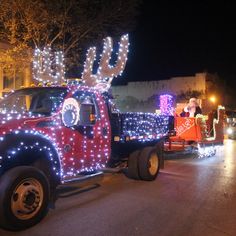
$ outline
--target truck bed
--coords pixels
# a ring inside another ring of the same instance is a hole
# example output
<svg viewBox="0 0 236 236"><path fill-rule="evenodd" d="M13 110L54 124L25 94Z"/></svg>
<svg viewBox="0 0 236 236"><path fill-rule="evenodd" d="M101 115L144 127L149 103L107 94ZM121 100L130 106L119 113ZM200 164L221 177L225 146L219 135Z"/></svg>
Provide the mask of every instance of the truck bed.
<svg viewBox="0 0 236 236"><path fill-rule="evenodd" d="M164 137L168 135L170 131L172 131L174 126L173 123L173 117L169 116L164 116L158 115L154 113L137 113L131 112L133 113L113 113L111 116L111 121L113 141L118 142L126 142L134 140L139 141L153 141Z"/></svg>

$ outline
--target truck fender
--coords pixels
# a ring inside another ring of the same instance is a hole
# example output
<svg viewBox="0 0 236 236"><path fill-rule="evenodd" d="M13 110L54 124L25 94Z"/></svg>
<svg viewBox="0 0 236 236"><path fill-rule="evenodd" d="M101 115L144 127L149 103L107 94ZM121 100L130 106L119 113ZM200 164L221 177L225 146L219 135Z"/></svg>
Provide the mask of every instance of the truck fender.
<svg viewBox="0 0 236 236"><path fill-rule="evenodd" d="M60 181L61 168L62 166L60 160L58 151L56 146L45 136L40 133L26 132L22 131L17 133L10 133L5 135L4 138L1 138L0 145L0 176L9 169L17 166L24 165L30 165L43 156L50 163L53 170L56 178Z"/></svg>

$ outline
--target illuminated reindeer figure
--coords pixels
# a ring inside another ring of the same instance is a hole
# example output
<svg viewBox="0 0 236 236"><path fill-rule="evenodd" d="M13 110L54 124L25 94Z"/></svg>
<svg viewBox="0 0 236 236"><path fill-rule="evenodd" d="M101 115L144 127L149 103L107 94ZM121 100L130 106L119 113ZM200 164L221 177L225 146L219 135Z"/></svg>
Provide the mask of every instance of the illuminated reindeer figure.
<svg viewBox="0 0 236 236"><path fill-rule="evenodd" d="M119 49L117 57L116 65L112 66L110 63L111 56L113 49L113 45L112 38L110 37L105 38L104 41L103 51L100 60L98 68L96 74L93 74L93 65L96 59L96 48L94 47L88 48L87 55L84 66L84 70L82 74L82 79L86 86L93 87L100 90L102 92L108 91L111 85L112 79L116 77L122 73L124 69L127 59L128 49L129 43L128 34L122 36L119 45Z"/></svg>
<svg viewBox="0 0 236 236"><path fill-rule="evenodd" d="M42 49L37 48L34 50L33 61L33 79L41 83L46 83L59 84L65 81L65 71L64 60L64 56L62 51L52 51L51 46L47 46Z"/></svg>

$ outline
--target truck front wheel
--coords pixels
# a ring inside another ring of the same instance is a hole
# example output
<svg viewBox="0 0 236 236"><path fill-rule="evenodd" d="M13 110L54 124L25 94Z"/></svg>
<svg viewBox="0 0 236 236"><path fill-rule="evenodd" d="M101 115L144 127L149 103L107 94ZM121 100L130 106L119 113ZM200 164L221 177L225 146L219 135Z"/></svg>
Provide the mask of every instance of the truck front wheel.
<svg viewBox="0 0 236 236"><path fill-rule="evenodd" d="M49 195L49 184L47 179L44 174L40 171L33 167L25 166L19 166L11 169L4 174L0 179L0 224L3 228L11 230L22 230L30 227L38 223L46 214L48 209Z"/></svg>
<svg viewBox="0 0 236 236"><path fill-rule="evenodd" d="M138 165L139 169L139 175L141 180L151 181L152 180L156 179L157 176L159 172L160 166L160 159L158 153L158 152L155 148L149 147L145 147L141 152L139 156L139 161Z"/></svg>

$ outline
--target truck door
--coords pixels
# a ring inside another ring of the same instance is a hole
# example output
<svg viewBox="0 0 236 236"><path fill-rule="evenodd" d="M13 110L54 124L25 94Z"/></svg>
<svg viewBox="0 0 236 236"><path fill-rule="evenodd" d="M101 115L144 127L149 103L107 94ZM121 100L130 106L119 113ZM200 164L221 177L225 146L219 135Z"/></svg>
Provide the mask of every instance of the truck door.
<svg viewBox="0 0 236 236"><path fill-rule="evenodd" d="M67 159L70 163L67 162L71 168L71 174L75 174L83 172L93 171L104 167L110 155L110 125L108 117L104 100L100 97L91 92L85 91L76 91L72 97L78 102L80 108L82 103L90 103L94 105L95 109L95 120L92 125L77 125L73 127L66 129L66 135L70 149L70 151L67 155Z"/></svg>

